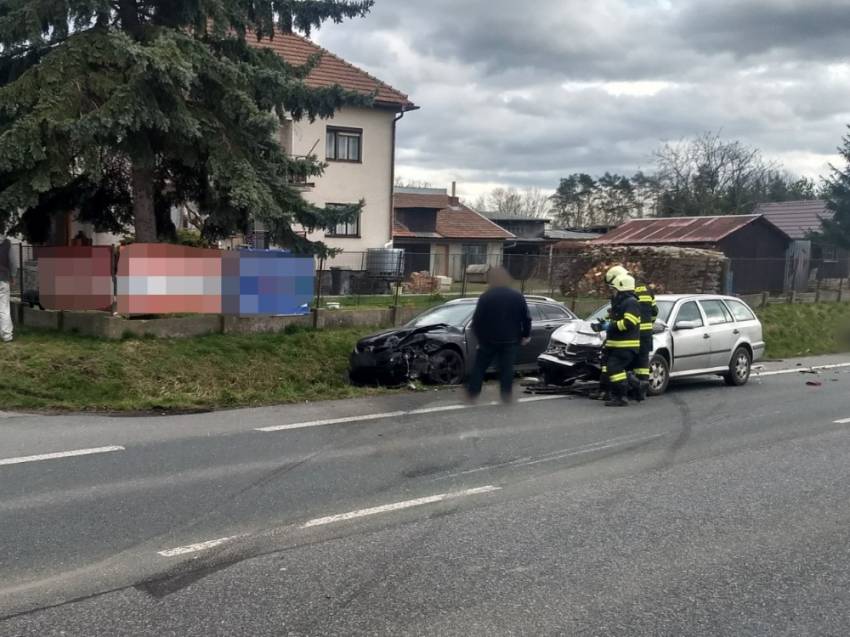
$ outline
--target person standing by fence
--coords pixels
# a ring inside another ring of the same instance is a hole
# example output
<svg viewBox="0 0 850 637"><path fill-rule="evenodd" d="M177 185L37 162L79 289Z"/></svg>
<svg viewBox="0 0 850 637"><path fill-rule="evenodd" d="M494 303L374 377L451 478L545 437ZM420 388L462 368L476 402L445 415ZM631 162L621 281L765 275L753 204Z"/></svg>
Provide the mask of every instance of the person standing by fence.
<svg viewBox="0 0 850 637"><path fill-rule="evenodd" d="M501 267L490 268L488 275L489 288L479 299L472 320L472 330L478 340L478 348L475 362L468 385L468 394L471 399L477 398L481 392L485 374L493 362L497 363L499 373L501 397L504 402L510 402L512 398L515 360L518 346L525 346L530 342L531 328L531 317L524 295L510 287L511 278L507 270Z"/></svg>
<svg viewBox="0 0 850 637"><path fill-rule="evenodd" d="M18 268L18 261L16 248L4 234L0 232L0 341L7 343L13 341L13 327L10 302L11 289L14 284Z"/></svg>

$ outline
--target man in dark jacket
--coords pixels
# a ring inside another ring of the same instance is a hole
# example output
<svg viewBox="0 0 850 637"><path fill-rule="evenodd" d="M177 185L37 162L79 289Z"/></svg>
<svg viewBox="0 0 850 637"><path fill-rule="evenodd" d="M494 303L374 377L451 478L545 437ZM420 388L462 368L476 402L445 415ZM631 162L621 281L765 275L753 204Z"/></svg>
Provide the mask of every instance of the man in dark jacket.
<svg viewBox="0 0 850 637"><path fill-rule="evenodd" d="M478 342L475 364L469 381L468 390L470 398L476 398L480 395L485 373L495 360L499 371L501 397L503 401L510 402L512 394L515 360L518 346L524 346L529 343L531 331L531 318L524 295L510 287L511 277L503 267L492 268L488 274L489 289L479 299L472 320L472 330Z"/></svg>

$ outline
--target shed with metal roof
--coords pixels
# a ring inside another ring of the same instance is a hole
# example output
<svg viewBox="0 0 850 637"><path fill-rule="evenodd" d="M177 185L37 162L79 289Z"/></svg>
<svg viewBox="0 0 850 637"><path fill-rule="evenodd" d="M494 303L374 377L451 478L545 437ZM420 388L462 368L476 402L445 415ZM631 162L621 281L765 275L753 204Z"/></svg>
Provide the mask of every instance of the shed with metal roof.
<svg viewBox="0 0 850 637"><path fill-rule="evenodd" d="M665 245L711 249L722 252L730 259L731 285L736 294L765 291L780 291L785 289L785 277L786 255L791 239L784 231L769 221L763 214L718 216L653 218L631 220L592 242L596 245Z"/></svg>

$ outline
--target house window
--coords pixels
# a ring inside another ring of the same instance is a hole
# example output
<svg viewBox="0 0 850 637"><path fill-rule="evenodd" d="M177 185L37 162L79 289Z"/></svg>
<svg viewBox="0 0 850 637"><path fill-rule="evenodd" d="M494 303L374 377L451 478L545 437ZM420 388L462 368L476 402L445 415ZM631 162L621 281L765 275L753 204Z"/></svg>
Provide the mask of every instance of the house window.
<svg viewBox="0 0 850 637"><path fill-rule="evenodd" d="M347 222L342 222L328 228L326 236L340 238L360 238L360 222L361 212L358 212L354 218ZM354 206L354 204L327 204L326 207L330 209L339 208L349 208Z"/></svg>
<svg viewBox="0 0 850 637"><path fill-rule="evenodd" d="M328 161L351 162L362 162L362 129L340 128L328 127L326 141L326 158Z"/></svg>
<svg viewBox="0 0 850 637"><path fill-rule="evenodd" d="M487 248L486 244L466 244L462 246L466 265L472 265L487 264Z"/></svg>

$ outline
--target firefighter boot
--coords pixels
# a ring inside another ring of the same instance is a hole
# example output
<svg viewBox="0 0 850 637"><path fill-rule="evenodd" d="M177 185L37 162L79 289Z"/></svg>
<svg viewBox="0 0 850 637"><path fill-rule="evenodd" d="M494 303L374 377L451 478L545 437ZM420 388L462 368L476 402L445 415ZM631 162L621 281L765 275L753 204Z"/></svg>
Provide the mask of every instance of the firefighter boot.
<svg viewBox="0 0 850 637"><path fill-rule="evenodd" d="M604 403L606 407L627 407L629 403L626 397L626 388L623 382L612 388L612 394L611 399Z"/></svg>
<svg viewBox="0 0 850 637"><path fill-rule="evenodd" d="M639 396L639 401L643 402L647 398L649 390L649 381L642 380L640 381Z"/></svg>
<svg viewBox="0 0 850 637"><path fill-rule="evenodd" d="M639 403L645 401L646 395L642 388L642 384L633 373L629 373L627 381L628 387L628 395Z"/></svg>

